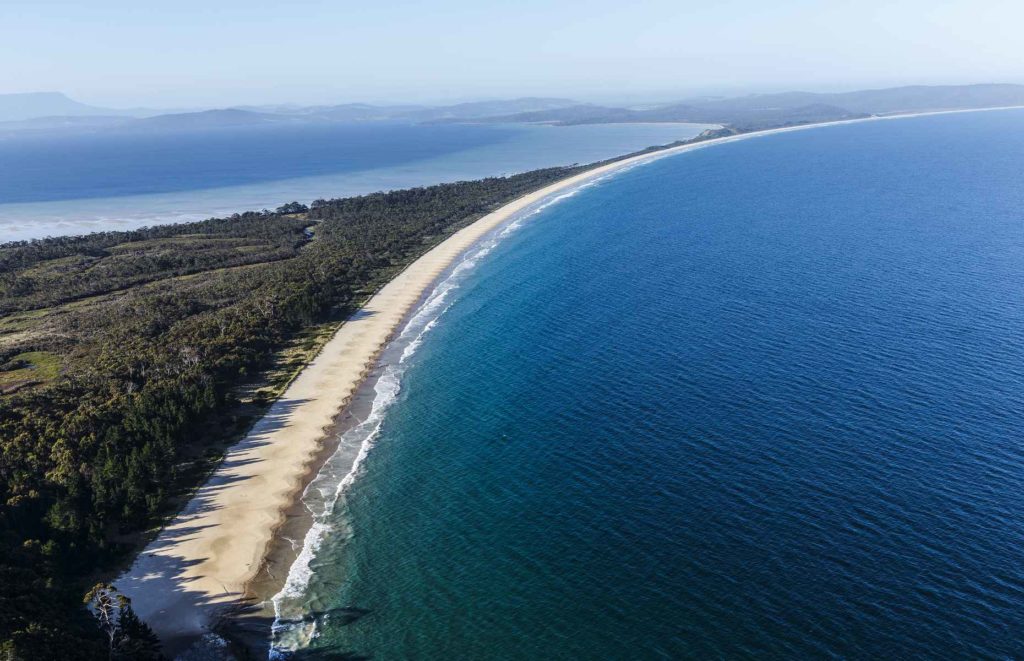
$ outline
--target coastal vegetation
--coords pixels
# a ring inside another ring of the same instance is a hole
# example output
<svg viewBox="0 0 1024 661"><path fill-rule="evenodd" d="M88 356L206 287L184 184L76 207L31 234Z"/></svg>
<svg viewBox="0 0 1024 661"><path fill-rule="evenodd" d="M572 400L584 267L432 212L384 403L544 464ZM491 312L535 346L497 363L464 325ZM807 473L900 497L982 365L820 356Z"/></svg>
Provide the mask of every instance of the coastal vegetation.
<svg viewBox="0 0 1024 661"><path fill-rule="evenodd" d="M350 312L410 262L458 229L515 198L586 168L571 167L540 170L513 176L301 204L192 223L0 245L0 648L7 659L110 657L111 629L97 626L81 603L89 584L112 575L165 516L172 515L232 441L242 435L294 373ZM118 649L152 649L129 615L130 627L117 633Z"/></svg>

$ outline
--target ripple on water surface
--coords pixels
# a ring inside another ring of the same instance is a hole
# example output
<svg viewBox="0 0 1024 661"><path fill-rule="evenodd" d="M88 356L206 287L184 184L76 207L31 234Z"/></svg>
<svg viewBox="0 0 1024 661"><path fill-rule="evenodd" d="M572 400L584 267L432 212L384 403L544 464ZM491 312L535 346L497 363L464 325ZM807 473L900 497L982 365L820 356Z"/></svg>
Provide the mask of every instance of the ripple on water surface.
<svg viewBox="0 0 1024 661"><path fill-rule="evenodd" d="M1006 657L1024 654L1024 458L1021 447L1024 400L1024 112L1008 111L870 123L780 135L698 151L630 171L543 211L497 245L453 295L445 315L408 360L399 393L359 474L330 515L330 534L311 562L312 578L302 598L321 614L305 654L343 652L380 658L930 657Z"/></svg>

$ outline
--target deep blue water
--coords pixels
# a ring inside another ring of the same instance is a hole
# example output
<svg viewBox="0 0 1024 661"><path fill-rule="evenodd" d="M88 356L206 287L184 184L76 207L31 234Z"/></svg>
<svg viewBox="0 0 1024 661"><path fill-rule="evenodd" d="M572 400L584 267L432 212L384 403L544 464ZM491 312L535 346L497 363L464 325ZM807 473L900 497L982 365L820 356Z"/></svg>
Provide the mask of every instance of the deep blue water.
<svg viewBox="0 0 1024 661"><path fill-rule="evenodd" d="M481 125L419 125L390 123L273 125L264 127L180 131L130 132L107 131L57 136L15 136L0 142L0 204L126 196L214 188L383 167L429 158L505 140L515 132L507 128Z"/></svg>
<svg viewBox="0 0 1024 661"><path fill-rule="evenodd" d="M409 360L400 391L353 485L337 503L303 605L321 613L309 651L347 652L377 659L758 658L1008 658L1024 653L1024 115L1007 111L876 122L770 136L693 152L623 173L529 218L465 276L449 307Z"/></svg>
<svg viewBox="0 0 1024 661"><path fill-rule="evenodd" d="M0 136L0 242L108 230L122 230L162 223L192 221L254 209L273 208L294 199L302 202L494 176L574 163L588 163L695 136L707 126L690 124L623 124L562 127L523 125L417 125L368 121L360 124L287 125L148 133L111 130L53 135L19 134Z"/></svg>

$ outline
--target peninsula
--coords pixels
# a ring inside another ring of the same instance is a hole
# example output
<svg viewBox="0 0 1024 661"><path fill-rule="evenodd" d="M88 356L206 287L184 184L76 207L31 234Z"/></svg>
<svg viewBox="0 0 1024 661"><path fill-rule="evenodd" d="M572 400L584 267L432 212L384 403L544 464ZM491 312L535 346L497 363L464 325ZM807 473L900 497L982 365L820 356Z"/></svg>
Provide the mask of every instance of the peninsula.
<svg viewBox="0 0 1024 661"><path fill-rule="evenodd" d="M741 133L734 129L711 130L686 143L655 148L606 163L540 170L512 176L303 204L195 223L8 244L0 247L3 294L0 298L0 385L5 391L0 422L5 474L5 575L48 600L26 600L17 615L35 649L63 650L75 641L91 641L86 618L73 617L83 586L53 578L87 575L110 578L131 599L135 612L155 629L169 652L180 650L219 622L220 616L252 596L249 589L288 510L316 470L331 427L386 345L441 275L475 243L546 200L623 169L705 146L826 124L810 124ZM127 555L157 530L127 573L118 574Z"/></svg>
<svg viewBox="0 0 1024 661"><path fill-rule="evenodd" d="M229 451L225 460L177 518L146 548L130 571L116 582L131 597L140 616L151 623L171 649L206 632L225 608L251 596L248 583L256 576L287 509L295 502L313 472L328 431L375 363L376 358L445 271L480 240L549 199L616 172L687 151L716 144L805 128L799 126L752 132L709 131L694 141L637 154L574 172L557 181L519 197L462 228L421 256L385 285L342 325L317 356L297 377L243 441Z"/></svg>

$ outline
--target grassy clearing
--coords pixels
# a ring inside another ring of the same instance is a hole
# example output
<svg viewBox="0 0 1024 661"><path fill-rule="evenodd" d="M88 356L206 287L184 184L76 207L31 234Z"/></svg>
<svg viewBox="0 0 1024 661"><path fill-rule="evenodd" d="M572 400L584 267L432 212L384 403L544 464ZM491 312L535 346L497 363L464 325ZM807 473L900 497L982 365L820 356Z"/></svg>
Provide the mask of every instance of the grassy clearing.
<svg viewBox="0 0 1024 661"><path fill-rule="evenodd" d="M296 334L283 349L275 354L271 365L256 382L241 387L238 393L240 401L248 403L266 404L278 398L302 369L312 361L324 345L328 342L340 325L340 321L329 321L309 327Z"/></svg>
<svg viewBox="0 0 1024 661"><path fill-rule="evenodd" d="M120 243L108 248L108 252L115 254L129 252L137 252L156 251L172 247L178 248L185 247L191 247L206 250L222 247L248 246L254 242L252 238L234 237L217 237L197 234L168 237ZM262 241L257 241L258 244L266 244Z"/></svg>
<svg viewBox="0 0 1024 661"><path fill-rule="evenodd" d="M64 273L79 271L98 261L99 258L82 255L71 256L58 258L45 261L33 267L26 269L21 273L21 277L58 277Z"/></svg>
<svg viewBox="0 0 1024 661"><path fill-rule="evenodd" d="M42 351L19 353L0 366L0 391L7 391L25 386L45 383L56 379L60 372L62 365L61 359L54 353Z"/></svg>
<svg viewBox="0 0 1024 661"><path fill-rule="evenodd" d="M50 309L40 309L29 311L16 313L4 317L0 317L0 334L19 332L30 330L37 325L38 320L46 316L50 313Z"/></svg>

